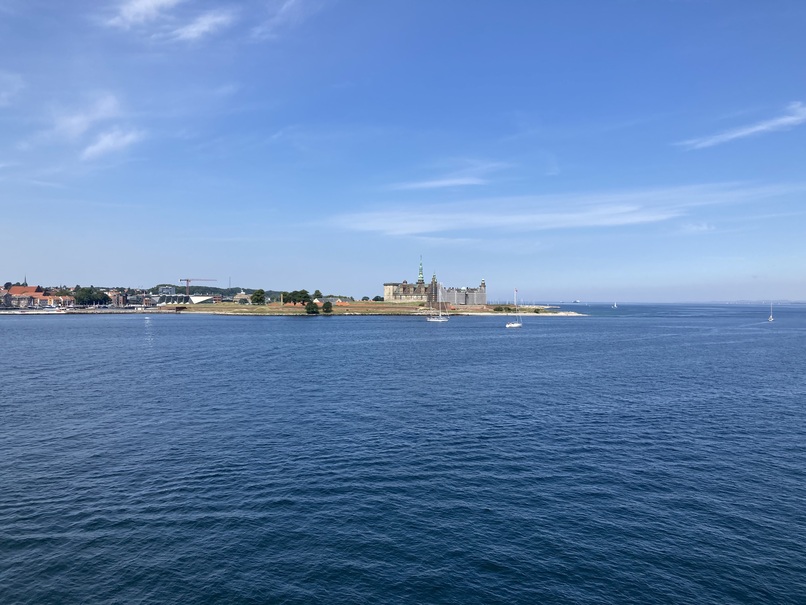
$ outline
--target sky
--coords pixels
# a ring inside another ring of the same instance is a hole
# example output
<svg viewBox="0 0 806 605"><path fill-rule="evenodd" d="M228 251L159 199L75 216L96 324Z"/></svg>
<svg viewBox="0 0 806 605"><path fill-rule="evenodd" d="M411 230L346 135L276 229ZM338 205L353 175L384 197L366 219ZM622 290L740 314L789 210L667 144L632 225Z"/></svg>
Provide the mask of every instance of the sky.
<svg viewBox="0 0 806 605"><path fill-rule="evenodd" d="M427 280L434 273L446 287L478 286L484 278L490 301L518 300L651 302L806 299L806 3L799 0L507 0L242 0L0 0L0 282L146 287L187 278L214 279L213 286L315 291L356 297L382 295L384 282L415 281L421 257Z"/></svg>

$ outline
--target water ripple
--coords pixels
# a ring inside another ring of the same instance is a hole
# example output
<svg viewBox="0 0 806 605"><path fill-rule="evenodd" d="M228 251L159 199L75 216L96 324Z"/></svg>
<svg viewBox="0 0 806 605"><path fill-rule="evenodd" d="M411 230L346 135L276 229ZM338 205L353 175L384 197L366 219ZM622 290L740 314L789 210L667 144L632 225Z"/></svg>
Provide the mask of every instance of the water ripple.
<svg viewBox="0 0 806 605"><path fill-rule="evenodd" d="M8 345L2 383L19 385L0 400L0 471L4 489L0 491L0 602L319 603L689 603L806 602L806 441L805 323L796 310L782 308L774 329L751 319L753 308L636 311L631 316L529 321L517 338L509 338L495 318L454 318L439 330L412 318L353 318L81 317L45 322L0 316Z"/></svg>

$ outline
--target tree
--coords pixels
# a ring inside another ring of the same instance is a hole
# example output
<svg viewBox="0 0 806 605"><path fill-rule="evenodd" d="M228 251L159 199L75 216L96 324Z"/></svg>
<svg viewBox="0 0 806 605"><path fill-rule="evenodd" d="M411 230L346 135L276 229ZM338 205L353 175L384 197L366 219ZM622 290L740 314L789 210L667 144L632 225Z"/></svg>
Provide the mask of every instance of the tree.
<svg viewBox="0 0 806 605"><path fill-rule="evenodd" d="M287 303L300 303L305 304L312 300L310 295L307 290L297 290L290 292L283 292L283 301Z"/></svg>
<svg viewBox="0 0 806 605"><path fill-rule="evenodd" d="M333 305L330 301L326 301L323 305L322 310L325 314L329 314L332 313L333 309Z"/></svg>
<svg viewBox="0 0 806 605"><path fill-rule="evenodd" d="M372 300L375 302L382 302L384 301L384 297L382 296L375 296Z"/></svg>
<svg viewBox="0 0 806 605"><path fill-rule="evenodd" d="M313 298L320 299L324 296L323 295L320 290L316 289L313 295Z"/></svg>
<svg viewBox="0 0 806 605"><path fill-rule="evenodd" d="M262 305L266 303L265 291L262 289L257 289L251 296L251 300L252 304L257 305Z"/></svg>
<svg viewBox="0 0 806 605"><path fill-rule="evenodd" d="M10 282L6 282L4 285L3 289L6 290L10 289L10 288L12 285L12 283Z"/></svg>
<svg viewBox="0 0 806 605"><path fill-rule="evenodd" d="M75 301L77 305L85 305L108 304L111 302L110 297L104 292L97 288L91 287L87 288L77 288L74 293Z"/></svg>
<svg viewBox="0 0 806 605"><path fill-rule="evenodd" d="M308 301L305 306L305 310L306 314L311 315L319 314L319 308L317 304L312 301Z"/></svg>
<svg viewBox="0 0 806 605"><path fill-rule="evenodd" d="M365 301L370 301L370 297L366 296L365 296L360 300Z"/></svg>

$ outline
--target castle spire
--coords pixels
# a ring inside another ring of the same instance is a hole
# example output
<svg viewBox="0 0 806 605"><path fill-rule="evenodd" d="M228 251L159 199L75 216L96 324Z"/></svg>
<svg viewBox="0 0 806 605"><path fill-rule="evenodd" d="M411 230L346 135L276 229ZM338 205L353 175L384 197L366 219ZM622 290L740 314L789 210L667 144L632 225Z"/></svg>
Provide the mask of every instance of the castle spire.
<svg viewBox="0 0 806 605"><path fill-rule="evenodd" d="M422 256L420 256L419 270L418 277L418 283L424 283L423 267L422 262Z"/></svg>

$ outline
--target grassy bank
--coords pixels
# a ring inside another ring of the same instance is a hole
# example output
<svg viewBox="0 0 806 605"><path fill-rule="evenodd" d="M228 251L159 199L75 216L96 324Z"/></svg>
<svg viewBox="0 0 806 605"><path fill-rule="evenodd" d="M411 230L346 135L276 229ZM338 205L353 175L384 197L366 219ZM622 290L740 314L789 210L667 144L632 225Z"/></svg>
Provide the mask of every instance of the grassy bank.
<svg viewBox="0 0 806 605"><path fill-rule="evenodd" d="M206 304L198 305L179 306L182 313L207 313L250 316L255 315L287 316L302 315L306 314L304 305L282 305L278 303L269 303L265 305L245 305L233 303L222 303L213 305ZM366 301L355 301L345 305L333 305L332 315L424 315L428 313L428 307L419 305ZM448 314L462 314L507 315L507 310L495 311L494 305L477 305L449 309ZM557 315L559 310L546 307L525 307L520 309L523 314L535 314L535 309L539 309L539 315ZM177 308L172 306L161 307L161 310L172 312Z"/></svg>

